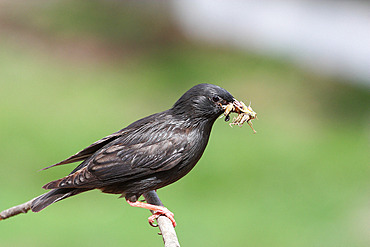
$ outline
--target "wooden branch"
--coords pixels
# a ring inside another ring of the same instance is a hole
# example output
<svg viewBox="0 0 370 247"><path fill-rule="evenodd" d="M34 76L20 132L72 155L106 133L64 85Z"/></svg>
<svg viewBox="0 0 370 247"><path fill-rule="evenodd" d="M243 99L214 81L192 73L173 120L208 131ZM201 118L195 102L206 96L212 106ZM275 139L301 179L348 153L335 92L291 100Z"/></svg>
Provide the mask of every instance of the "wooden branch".
<svg viewBox="0 0 370 247"><path fill-rule="evenodd" d="M27 202L10 208L5 210L0 213L0 220L6 219L19 214L22 213L26 213L31 209L32 201L39 197L36 197Z"/></svg>
<svg viewBox="0 0 370 247"><path fill-rule="evenodd" d="M164 247L180 247L176 233L172 223L170 219L165 216L158 216L157 221L164 243ZM36 197L27 202L13 207L3 211L0 214L0 221L22 213L27 213L31 209L32 201L39 197ZM155 191L151 191L143 194L143 195L147 203L160 206L164 206Z"/></svg>
<svg viewBox="0 0 370 247"><path fill-rule="evenodd" d="M157 218L157 222L164 242L164 246L167 247L180 247L176 233L172 223L170 219L165 216L160 216ZM147 203L160 206L164 206L155 191L151 191L149 192L143 194L143 195Z"/></svg>

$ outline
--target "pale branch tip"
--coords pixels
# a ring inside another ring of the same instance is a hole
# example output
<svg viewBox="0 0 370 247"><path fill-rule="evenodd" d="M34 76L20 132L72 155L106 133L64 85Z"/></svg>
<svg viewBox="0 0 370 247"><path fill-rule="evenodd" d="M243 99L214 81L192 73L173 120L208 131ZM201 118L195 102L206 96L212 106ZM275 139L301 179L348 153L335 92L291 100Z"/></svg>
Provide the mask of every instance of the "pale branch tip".
<svg viewBox="0 0 370 247"><path fill-rule="evenodd" d="M5 210L0 213L0 220L3 220L14 216L23 213L27 213L31 208L32 203L37 197L27 202L10 208Z"/></svg>

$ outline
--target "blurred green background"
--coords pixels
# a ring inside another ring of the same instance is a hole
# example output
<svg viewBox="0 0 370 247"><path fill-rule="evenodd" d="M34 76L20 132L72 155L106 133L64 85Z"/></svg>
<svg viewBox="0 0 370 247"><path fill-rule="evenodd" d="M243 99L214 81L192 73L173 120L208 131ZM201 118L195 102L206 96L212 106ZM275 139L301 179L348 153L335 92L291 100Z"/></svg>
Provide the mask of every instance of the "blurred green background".
<svg viewBox="0 0 370 247"><path fill-rule="evenodd" d="M370 246L369 155L369 88L352 85L346 81L318 75L283 60L255 55L234 49L190 41L175 25L166 4L128 1L80 1L26 2L1 2L0 22L0 210L22 203L44 192L41 186L70 172L76 165L68 165L38 172L42 168L66 158L97 140L122 128L141 117L167 109L189 88L201 82L208 82L224 87L236 98L252 105L260 119L253 124L258 133L254 135L248 126L231 128L221 119L215 123L209 144L201 160L191 173L176 183L157 191L166 206L174 212L178 225L176 229L181 246L308 246ZM148 211L130 207L122 198L93 191L57 203L39 213L30 213L0 222L0 246L163 246L157 230L147 224Z"/></svg>

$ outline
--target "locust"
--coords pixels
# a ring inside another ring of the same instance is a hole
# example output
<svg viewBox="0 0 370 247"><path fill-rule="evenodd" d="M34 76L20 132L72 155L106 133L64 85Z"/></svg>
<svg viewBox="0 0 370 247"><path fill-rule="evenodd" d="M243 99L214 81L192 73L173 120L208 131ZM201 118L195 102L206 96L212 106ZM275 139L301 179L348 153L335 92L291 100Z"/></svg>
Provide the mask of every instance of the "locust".
<svg viewBox="0 0 370 247"><path fill-rule="evenodd" d="M241 127L246 121L248 124L252 129L255 134L256 132L253 127L252 124L251 120L256 119L258 120L257 115L257 114L251 107L251 103L247 106L241 101L236 101L233 103L229 103L228 105L224 106L225 112L224 110L225 121L229 121L230 119L230 112L234 112L238 114L238 116L233 118L233 121L229 124L231 128L233 125L237 125Z"/></svg>

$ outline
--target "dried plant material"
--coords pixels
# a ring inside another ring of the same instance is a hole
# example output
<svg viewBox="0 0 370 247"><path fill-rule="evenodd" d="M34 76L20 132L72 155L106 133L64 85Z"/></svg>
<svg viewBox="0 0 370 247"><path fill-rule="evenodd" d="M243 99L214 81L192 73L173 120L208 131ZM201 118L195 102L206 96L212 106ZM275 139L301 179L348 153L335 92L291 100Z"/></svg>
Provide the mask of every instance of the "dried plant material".
<svg viewBox="0 0 370 247"><path fill-rule="evenodd" d="M224 115L227 117L228 117L230 113L235 111L235 107L233 103L230 103L224 107L225 109Z"/></svg>
<svg viewBox="0 0 370 247"><path fill-rule="evenodd" d="M227 121L230 119L229 115L232 111L238 114L238 116L233 118L233 122L229 124L232 128L233 125L237 125L241 127L246 121L248 124L252 129L255 134L256 132L253 127L252 124L251 120L255 119L259 119L257 117L257 113L252 110L251 105L247 106L241 101L233 101L235 102L229 104L224 107L225 109L224 116L225 114L225 121Z"/></svg>

